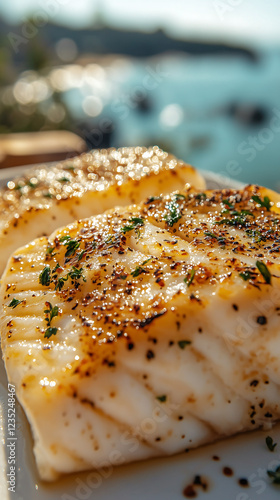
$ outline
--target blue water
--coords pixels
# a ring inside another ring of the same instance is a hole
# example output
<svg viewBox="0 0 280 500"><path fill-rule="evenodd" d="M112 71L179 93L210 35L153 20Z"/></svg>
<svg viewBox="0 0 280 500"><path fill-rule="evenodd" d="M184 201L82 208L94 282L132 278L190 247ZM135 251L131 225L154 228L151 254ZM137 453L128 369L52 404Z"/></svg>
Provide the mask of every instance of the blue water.
<svg viewBox="0 0 280 500"><path fill-rule="evenodd" d="M81 99L87 93L100 96L104 106L102 114L92 120L93 131L101 129L104 118L111 120L113 124L112 146L158 144L181 158L197 167L223 174L248 183L256 183L280 190L280 51L267 50L260 55L260 60L255 63L241 58L207 57L195 58L183 56L168 56L159 60L139 61L112 67L105 67L106 73L105 87L74 89L66 94L66 99L80 117ZM229 111L230 106L236 105L243 115L248 106L261 111L262 117L257 121L247 120ZM176 105L177 121L171 115L171 120L162 117L170 105ZM148 109L142 111L134 103L139 98L148 100ZM98 133L96 133L96 144L98 148Z"/></svg>

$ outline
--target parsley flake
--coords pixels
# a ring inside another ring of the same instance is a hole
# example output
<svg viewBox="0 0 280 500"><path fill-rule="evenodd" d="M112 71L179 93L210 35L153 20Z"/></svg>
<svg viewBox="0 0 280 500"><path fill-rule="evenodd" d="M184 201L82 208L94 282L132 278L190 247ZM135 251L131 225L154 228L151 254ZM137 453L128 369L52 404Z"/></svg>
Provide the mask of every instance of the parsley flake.
<svg viewBox="0 0 280 500"><path fill-rule="evenodd" d="M273 452L275 447L277 446L277 443L273 443L273 439L269 436L267 436L266 439L266 444L268 448L271 452Z"/></svg>
<svg viewBox="0 0 280 500"><path fill-rule="evenodd" d="M239 273L239 275L244 281L248 281L248 280L252 279L253 275L249 272L251 271L246 271Z"/></svg>
<svg viewBox="0 0 280 500"><path fill-rule="evenodd" d="M218 243L224 246L225 244L225 240L223 236L218 236L213 233L209 231L205 231L207 232L204 232L205 236L208 236L212 238L217 240Z"/></svg>
<svg viewBox="0 0 280 500"><path fill-rule="evenodd" d="M53 307L51 303L50 302L46 302L46 306L47 308L43 311L46 315L45 321L47 322L47 327L48 327L44 334L45 339L46 338L50 338L52 335L56 335L58 328L55 327L51 327L51 322L54 317L58 316L59 310L57 305Z"/></svg>
<svg viewBox="0 0 280 500"><path fill-rule="evenodd" d="M224 199L223 198L222 203L228 207L228 209L234 209L234 205L228 200L230 199Z"/></svg>
<svg viewBox="0 0 280 500"><path fill-rule="evenodd" d="M48 256L52 257L53 255L53 253L55 249L55 247L48 247L46 251L46 256Z"/></svg>
<svg viewBox="0 0 280 500"><path fill-rule="evenodd" d="M58 179L58 181L62 183L69 182L70 182L70 179L64 176L64 177Z"/></svg>
<svg viewBox="0 0 280 500"><path fill-rule="evenodd" d="M187 287L189 287L193 281L195 274L195 269L192 269L190 273L189 272L185 278L184 279L185 284L186 282Z"/></svg>
<svg viewBox="0 0 280 500"><path fill-rule="evenodd" d="M262 207L266 208L269 212L271 207L271 202L268 196L265 196L263 200L258 196L257 195L254 195L250 198Z"/></svg>
<svg viewBox="0 0 280 500"><path fill-rule="evenodd" d="M174 197L175 200L184 199L185 201L186 197L186 196L182 194L175 194Z"/></svg>
<svg viewBox="0 0 280 500"><path fill-rule="evenodd" d="M152 196L150 197L149 197L145 203L145 205L148 204L153 203L151 202L157 201L162 199L162 197L158 196Z"/></svg>
<svg viewBox="0 0 280 500"><path fill-rule="evenodd" d="M175 223L177 223L182 216L181 212L180 207L176 202L177 201L173 200L171 202L167 204L168 213L164 216L165 221L167 222L168 226L172 227Z"/></svg>
<svg viewBox="0 0 280 500"><path fill-rule="evenodd" d="M67 249L65 255L66 258L71 256L76 252L80 245L80 242L74 239L70 239L72 238L68 235L64 235L66 236L62 236L59 240Z"/></svg>
<svg viewBox="0 0 280 500"><path fill-rule="evenodd" d="M158 396L155 398L161 402L166 402L167 398L167 396L165 395L160 395L162 396Z"/></svg>
<svg viewBox="0 0 280 500"><path fill-rule="evenodd" d="M49 286L51 281L51 273L50 266L46 266L40 274L39 277L39 283L43 285L44 286Z"/></svg>
<svg viewBox="0 0 280 500"><path fill-rule="evenodd" d="M13 298L9 305L7 306L13 308L14 308L22 302L23 302L22 300L18 300L14 298Z"/></svg>
<svg viewBox="0 0 280 500"><path fill-rule="evenodd" d="M271 274L266 265L261 261L256 261L256 266L262 275L264 279L267 284L271 284Z"/></svg>
<svg viewBox="0 0 280 500"><path fill-rule="evenodd" d="M195 197L195 199L200 200L198 201L205 200L207 197L206 193L202 192L203 193L198 193Z"/></svg>
<svg viewBox="0 0 280 500"><path fill-rule="evenodd" d="M180 348L181 349L185 349L186 346L191 344L191 341L187 340L181 340L177 342L179 343L178 344Z"/></svg>
<svg viewBox="0 0 280 500"><path fill-rule="evenodd" d="M128 222L132 223L129 225L124 226L121 230L124 233L131 231L134 229L137 230L139 227L144 225L144 219L140 217L131 217ZM139 234L139 229L138 232Z"/></svg>
<svg viewBox="0 0 280 500"><path fill-rule="evenodd" d="M58 330L56 327L48 327L44 334L44 338L49 338L53 335L57 335L56 334Z"/></svg>
<svg viewBox="0 0 280 500"><path fill-rule="evenodd" d="M59 311L58 306L54 306L54 308L50 302L46 302L46 307L48 308L44 310L44 312L46 315L46 316L45 320L47 321L47 325L50 326L52 319L57 316Z"/></svg>
<svg viewBox="0 0 280 500"><path fill-rule="evenodd" d="M77 281L82 278L85 283L86 281L86 279L83 274L83 270L81 267L80 269L74 266L72 266L71 270L64 276L60 277L57 281L55 286L55 290L57 290L61 291L64 285L67 281L70 278L73 282L76 281Z"/></svg>
<svg viewBox="0 0 280 500"><path fill-rule="evenodd" d="M268 470L267 473L269 477L273 479L273 483L276 484L280 484L280 464L276 469L275 471Z"/></svg>
<svg viewBox="0 0 280 500"><path fill-rule="evenodd" d="M83 257L84 253L85 255L85 250L82 250L78 255L78 261L80 261Z"/></svg>
<svg viewBox="0 0 280 500"><path fill-rule="evenodd" d="M140 275L140 274L148 272L142 267L145 265L153 258L150 258L146 260L139 266L136 266L135 270L130 274L134 277L136 277Z"/></svg>

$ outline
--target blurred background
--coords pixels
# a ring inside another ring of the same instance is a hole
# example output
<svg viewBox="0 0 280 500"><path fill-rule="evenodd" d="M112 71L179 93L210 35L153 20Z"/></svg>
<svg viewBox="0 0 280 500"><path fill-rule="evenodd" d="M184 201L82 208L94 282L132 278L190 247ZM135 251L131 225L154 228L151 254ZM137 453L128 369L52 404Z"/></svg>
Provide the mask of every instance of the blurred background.
<svg viewBox="0 0 280 500"><path fill-rule="evenodd" d="M5 167L64 158L88 149L128 145L157 145L199 168L213 171L238 180L261 184L280 190L280 0L171 0L144 0L132 2L127 0L8 0L0 3L0 167Z"/></svg>

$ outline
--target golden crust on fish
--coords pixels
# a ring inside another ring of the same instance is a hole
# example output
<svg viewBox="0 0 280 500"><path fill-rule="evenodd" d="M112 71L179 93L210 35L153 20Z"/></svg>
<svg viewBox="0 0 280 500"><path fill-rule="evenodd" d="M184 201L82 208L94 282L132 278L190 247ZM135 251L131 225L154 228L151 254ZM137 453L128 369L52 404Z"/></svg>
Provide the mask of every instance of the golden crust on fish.
<svg viewBox="0 0 280 500"><path fill-rule="evenodd" d="M155 146L151 148L139 147L124 147L119 149L97 150L60 163L53 167L39 166L29 171L22 177L8 182L6 187L0 191L0 242L2 254L0 269L1 274L8 258L15 249L41 235L49 234L57 228L80 218L88 217L102 212L117 205L126 205L132 203L138 203L147 196L154 194L165 194L171 190L183 188L186 182L199 189L203 189L205 185L203 178L195 169Z"/></svg>
<svg viewBox="0 0 280 500"><path fill-rule="evenodd" d="M112 210L100 215L76 222L58 230L48 238L42 237L16 251L9 261L2 279L1 296L1 325L3 353L9 380L16 385L17 395L30 421L35 441L34 451L41 478L54 480L59 474L97 467L105 463L117 464L155 456L172 454L239 432L270 426L280 417L280 338L279 327L280 305L280 233L279 196L263 188L248 186L244 190L198 191L189 188L166 196L152 196L140 204Z"/></svg>

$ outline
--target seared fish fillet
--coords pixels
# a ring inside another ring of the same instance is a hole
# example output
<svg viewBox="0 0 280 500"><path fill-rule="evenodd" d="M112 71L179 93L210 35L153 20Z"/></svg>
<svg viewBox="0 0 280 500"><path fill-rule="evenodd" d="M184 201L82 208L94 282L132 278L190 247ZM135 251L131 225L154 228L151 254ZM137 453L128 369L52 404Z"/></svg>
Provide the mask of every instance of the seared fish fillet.
<svg viewBox="0 0 280 500"><path fill-rule="evenodd" d="M0 275L2 274L8 258L15 249L27 243L33 239L50 233L60 226L65 225L75 220L97 214L117 205L125 205L142 201L146 196L164 194L176 189L182 189L187 182L199 189L204 189L205 185L203 178L195 169L156 147L147 149L143 147L102 150L98 150L87 153L73 159L62 162L51 168L40 166L29 171L22 177L9 182L5 188L0 191L0 240L1 252Z"/></svg>
<svg viewBox="0 0 280 500"><path fill-rule="evenodd" d="M100 215L76 222L56 231L48 238L42 237L16 251L9 261L2 279L1 294L1 327L3 355L9 380L16 385L16 392L30 422L35 442L34 450L40 475L43 480L54 480L59 474L175 453L239 432L270 425L280 417L280 257L280 219L277 195L257 186L248 186L242 191L230 190L198 192L190 188L164 197L151 197L141 204L112 210Z"/></svg>

